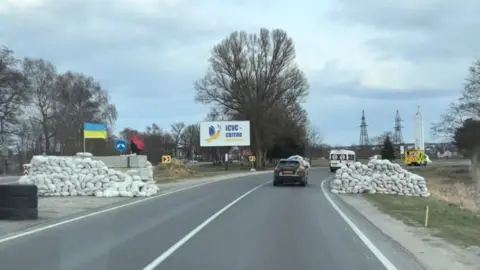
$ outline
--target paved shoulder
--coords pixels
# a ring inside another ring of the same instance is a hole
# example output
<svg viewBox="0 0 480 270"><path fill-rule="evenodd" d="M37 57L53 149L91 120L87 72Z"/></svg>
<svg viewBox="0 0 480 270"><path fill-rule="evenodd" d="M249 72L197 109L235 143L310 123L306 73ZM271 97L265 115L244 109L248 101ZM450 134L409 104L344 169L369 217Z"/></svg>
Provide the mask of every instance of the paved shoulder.
<svg viewBox="0 0 480 270"><path fill-rule="evenodd" d="M21 177L19 176L0 176L0 184L8 184L18 181L18 179Z"/></svg>

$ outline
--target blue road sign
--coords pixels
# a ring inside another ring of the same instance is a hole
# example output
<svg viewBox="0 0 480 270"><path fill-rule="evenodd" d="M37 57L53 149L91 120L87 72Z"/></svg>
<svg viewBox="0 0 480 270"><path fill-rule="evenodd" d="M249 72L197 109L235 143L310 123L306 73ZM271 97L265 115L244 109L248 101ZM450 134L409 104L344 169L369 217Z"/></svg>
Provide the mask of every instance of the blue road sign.
<svg viewBox="0 0 480 270"><path fill-rule="evenodd" d="M115 148L118 152L122 152L121 153L126 151L127 149L127 142L124 140L120 139L115 142Z"/></svg>

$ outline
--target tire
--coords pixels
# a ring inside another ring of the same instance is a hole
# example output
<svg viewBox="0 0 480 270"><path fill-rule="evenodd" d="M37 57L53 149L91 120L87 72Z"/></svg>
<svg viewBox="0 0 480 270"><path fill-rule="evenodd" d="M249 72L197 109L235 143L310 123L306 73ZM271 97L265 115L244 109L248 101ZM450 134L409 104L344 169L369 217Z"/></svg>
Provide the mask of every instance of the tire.
<svg viewBox="0 0 480 270"><path fill-rule="evenodd" d="M34 185L0 185L0 219L11 220L33 220L38 219L38 188Z"/></svg>
<svg viewBox="0 0 480 270"><path fill-rule="evenodd" d="M280 185L280 181L274 179L273 182L273 186L279 186Z"/></svg>
<svg viewBox="0 0 480 270"><path fill-rule="evenodd" d="M38 219L38 208L21 208L23 209L15 208L1 208L0 211L0 220L34 220Z"/></svg>
<svg viewBox="0 0 480 270"><path fill-rule="evenodd" d="M300 186L305 187L307 185L307 181L305 177L300 181Z"/></svg>
<svg viewBox="0 0 480 270"><path fill-rule="evenodd" d="M11 208L38 208L38 189L36 185L29 185L13 184L8 185L0 185L0 207Z"/></svg>

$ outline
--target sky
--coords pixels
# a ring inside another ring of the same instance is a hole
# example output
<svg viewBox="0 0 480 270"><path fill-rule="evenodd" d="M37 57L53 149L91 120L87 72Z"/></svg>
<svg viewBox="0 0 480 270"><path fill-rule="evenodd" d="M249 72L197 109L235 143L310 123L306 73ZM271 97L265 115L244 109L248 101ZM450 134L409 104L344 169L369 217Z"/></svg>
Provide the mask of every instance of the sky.
<svg viewBox="0 0 480 270"><path fill-rule="evenodd" d="M205 75L211 48L235 30L258 32L260 28L283 29L294 39L297 55L296 62L306 74L310 84L310 94L304 104L312 123L319 126L327 143L345 145L359 142L361 112L365 110L370 138L393 129L396 109L404 120L403 138L407 142L413 142L413 117L419 105L423 115L427 141L436 141L428 132L431 122L437 120L450 101L458 97L471 63L480 54L480 16L476 13L480 8L480 0L451 1L447 0L326 0L322 1L308 0L251 0L233 1L207 0L201 1L180 0L0 0L0 44L11 48L18 58L29 57L46 59L56 65L59 72L71 70L93 76L108 90L120 115L114 128L118 131L125 127L141 129L154 122L167 130L172 122L196 123L204 119L210 107L194 102L193 82Z"/></svg>

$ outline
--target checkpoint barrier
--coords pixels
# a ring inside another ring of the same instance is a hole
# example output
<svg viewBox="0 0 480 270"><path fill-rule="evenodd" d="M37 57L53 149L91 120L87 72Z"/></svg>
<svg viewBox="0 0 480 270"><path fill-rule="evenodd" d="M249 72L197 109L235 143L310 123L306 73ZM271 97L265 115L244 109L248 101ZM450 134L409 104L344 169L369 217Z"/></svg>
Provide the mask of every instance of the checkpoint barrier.
<svg viewBox="0 0 480 270"><path fill-rule="evenodd" d="M7 220L33 220L38 219L38 189L36 185L7 184L5 185L0 185L0 219Z"/></svg>

